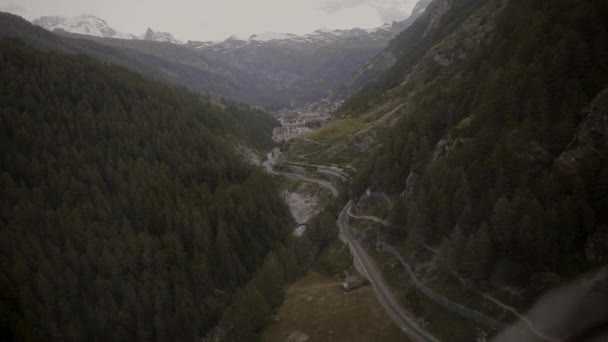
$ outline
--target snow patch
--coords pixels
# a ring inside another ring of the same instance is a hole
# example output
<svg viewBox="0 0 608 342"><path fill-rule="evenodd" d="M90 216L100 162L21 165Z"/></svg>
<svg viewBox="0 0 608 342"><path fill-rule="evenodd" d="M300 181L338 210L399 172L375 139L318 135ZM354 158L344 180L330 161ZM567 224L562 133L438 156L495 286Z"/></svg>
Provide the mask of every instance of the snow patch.
<svg viewBox="0 0 608 342"><path fill-rule="evenodd" d="M135 39L136 37L130 34L117 31L108 25L106 21L93 15L88 14L84 14L79 16L73 17L49 16L44 16L34 20L33 24L51 31L59 29L71 33L87 35L106 38Z"/></svg>
<svg viewBox="0 0 608 342"><path fill-rule="evenodd" d="M254 35L250 37L250 40L255 41L263 41L280 40L284 40L296 37L298 36L294 34L285 33L269 32L265 32L263 33Z"/></svg>
<svg viewBox="0 0 608 342"><path fill-rule="evenodd" d="M146 32L140 36L139 35L139 39L148 41L165 42L176 44L182 44L182 42L174 38L170 33L166 32L159 32L155 31L150 28L148 28Z"/></svg>

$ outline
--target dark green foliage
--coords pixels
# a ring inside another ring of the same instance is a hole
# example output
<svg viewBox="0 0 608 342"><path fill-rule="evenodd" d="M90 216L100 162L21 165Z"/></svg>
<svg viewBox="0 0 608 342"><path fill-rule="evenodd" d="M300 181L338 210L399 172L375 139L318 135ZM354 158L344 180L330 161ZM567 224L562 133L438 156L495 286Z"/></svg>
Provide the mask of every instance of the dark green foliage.
<svg viewBox="0 0 608 342"><path fill-rule="evenodd" d="M281 125L273 116L260 110L244 105L236 103L228 103L226 112L231 114L234 119L231 123L235 136L256 147L262 149L269 149L274 146L274 141L272 140L273 128Z"/></svg>
<svg viewBox="0 0 608 342"><path fill-rule="evenodd" d="M461 256L462 260L454 259L456 263L461 265L462 273L467 277L475 281L483 281L488 276L489 268L492 258L492 244L490 240L488 225L484 222L478 230L468 238Z"/></svg>
<svg viewBox="0 0 608 342"><path fill-rule="evenodd" d="M241 122L249 112L258 120L264 114L245 108L221 108L191 93L147 80L120 67L103 66L88 58L62 56L33 50L16 41L2 40L0 44L0 312L1 340L124 341L195 341L217 323L236 290L244 285L255 271L263 265L261 277L274 272L264 261L268 252L286 241L291 220L269 177L241 162L228 141L219 134L250 140L266 135L272 122L267 120L253 126ZM242 297L263 316L278 299L264 297L264 289L245 287L236 293L234 301ZM270 257L272 267L281 268L275 257ZM254 321L258 328L264 321Z"/></svg>
<svg viewBox="0 0 608 342"><path fill-rule="evenodd" d="M419 91L408 105L411 110L386 136L380 150L358 179L371 179L371 186L401 193L406 189L406 178L416 179L408 190L414 197L396 206L393 222L398 223L390 236L399 239L407 237L410 247L419 249L423 241L437 244L457 226L462 229L466 248L461 269L479 282L489 276L491 261L500 260L516 265L523 276L547 270L563 274L580 272L591 265L583 263L586 239L608 222L606 215L606 193L600 194L608 157L605 140L592 146L578 146L572 143L593 99L606 85L608 80L608 41L605 37L608 30L608 6L605 1L543 0L536 1L510 0L500 14L495 27L466 57L443 68L428 67L413 81L400 89L391 89L401 82L409 68L419 62L426 49L423 44L410 47L390 73L377 84L349 102L347 109L364 108L371 103L370 96L377 101L411 91ZM447 12L446 26L452 19L470 12L465 3L474 7L483 2L462 1ZM578 152L574 166L568 167L560 157L566 150L580 148L586 152ZM362 183L356 189L366 189Z"/></svg>
<svg viewBox="0 0 608 342"><path fill-rule="evenodd" d="M332 215L329 211L326 210L320 214L311 220L311 221L308 225L307 231L307 235L316 247L317 246L321 250L325 248L337 235L336 221L336 217Z"/></svg>
<svg viewBox="0 0 608 342"><path fill-rule="evenodd" d="M304 260L298 259L297 250L303 248L308 240L303 237L289 239L286 246L280 246L278 255L272 252L267 255L262 266L245 286L238 290L230 305L226 310L220 322L214 331L207 337L212 340L217 339L224 341L257 341L261 330L270 323L274 310L284 301L284 290L287 284L291 283L298 276L303 274L310 264L310 260Z"/></svg>
<svg viewBox="0 0 608 342"><path fill-rule="evenodd" d="M219 324L208 337L210 340L218 339L222 341L256 341L260 338L258 333L270 322L274 310L284 301L284 288L298 277L306 273L314 260L318 258L320 253L327 249L329 243L335 239L338 231L336 223L339 200L334 200L329 203L320 214L315 216L308 222L305 234L300 238L290 237L284 246L282 245L277 248L277 253L272 252L267 255L262 266L245 286L240 289L225 312ZM325 260L319 260L321 264ZM349 255L347 259L351 260Z"/></svg>

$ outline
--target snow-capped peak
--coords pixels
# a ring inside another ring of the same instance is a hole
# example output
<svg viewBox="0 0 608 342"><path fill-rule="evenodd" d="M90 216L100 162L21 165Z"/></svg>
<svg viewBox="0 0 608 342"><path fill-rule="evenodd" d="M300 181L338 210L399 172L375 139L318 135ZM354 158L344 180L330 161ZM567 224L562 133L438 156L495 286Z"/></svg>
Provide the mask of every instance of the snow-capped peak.
<svg viewBox="0 0 608 342"><path fill-rule="evenodd" d="M319 29L318 29L314 32L325 33L332 33L336 31L329 28L324 27Z"/></svg>
<svg viewBox="0 0 608 342"><path fill-rule="evenodd" d="M280 40L284 40L292 38L297 37L297 35L288 33L266 32L264 32L264 33L252 35L249 40L256 41L263 41Z"/></svg>
<svg viewBox="0 0 608 342"><path fill-rule="evenodd" d="M241 37L240 37L236 35L232 35L225 40L226 41L246 41L249 39Z"/></svg>
<svg viewBox="0 0 608 342"><path fill-rule="evenodd" d="M174 38L171 33L165 32L159 32L155 31L150 28L148 28L146 32L140 36L138 38L142 40L151 41L162 42L166 42L176 44L183 44L182 42Z"/></svg>
<svg viewBox="0 0 608 342"><path fill-rule="evenodd" d="M133 35L117 31L108 25L106 21L100 18L90 14L84 14L76 17L48 16L44 16L34 20L33 24L44 28L50 31L58 29L73 33L107 38L136 39Z"/></svg>
<svg viewBox="0 0 608 342"><path fill-rule="evenodd" d="M106 21L94 15L88 14L84 14L75 17L53 16L44 16L34 20L33 24L44 28L50 31L58 29L68 32L78 34L107 38L130 39L136 39L160 42L167 42L175 44L184 44L173 37L172 34L165 32L158 32L148 28L144 34L138 36L118 31L109 26Z"/></svg>
<svg viewBox="0 0 608 342"><path fill-rule="evenodd" d="M322 45L329 44L344 39L368 39L372 40L381 39L389 39L398 33L390 23L379 27L367 30L359 28L345 29L339 29L321 28L307 34L280 33L274 32L266 32L252 35L249 39L233 35L221 42L205 41L189 41L187 45L199 49L205 49L215 51L227 51L234 48L238 48L249 45L271 44L288 45L307 44Z"/></svg>

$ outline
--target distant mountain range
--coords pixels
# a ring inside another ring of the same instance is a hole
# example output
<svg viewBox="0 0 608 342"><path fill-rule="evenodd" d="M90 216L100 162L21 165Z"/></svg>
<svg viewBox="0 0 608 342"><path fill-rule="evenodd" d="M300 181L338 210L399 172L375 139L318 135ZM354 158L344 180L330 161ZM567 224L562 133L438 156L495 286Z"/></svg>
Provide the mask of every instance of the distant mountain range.
<svg viewBox="0 0 608 342"><path fill-rule="evenodd" d="M196 49L208 58L222 64L226 64L257 80L252 86L262 93L267 92L277 102L284 98L283 103L276 103L280 107L292 106L296 107L323 99L341 88L342 84L353 76L388 45L390 41L407 28L425 11L431 0L419 0L409 17L402 21L395 22L371 29L356 28L340 30L320 29L308 34L301 35L269 32L245 38L233 36L221 42L203 42L189 41L186 45Z"/></svg>
<svg viewBox="0 0 608 342"><path fill-rule="evenodd" d="M112 38L133 40L136 39L149 41L166 42L177 44L183 44L169 33L165 32L156 32L150 28L143 34L138 36L131 34L118 31L108 25L106 21L94 15L86 14L74 17L56 16L44 16L34 20L32 23L50 31L61 30L66 32L104 38Z"/></svg>
<svg viewBox="0 0 608 342"><path fill-rule="evenodd" d="M403 22L395 22L391 24L385 24L377 28L367 29L356 28L352 29L339 29L335 30L323 28L308 34L301 35L290 33L266 32L252 35L248 38L244 38L233 35L223 41L188 41L189 45L199 48L206 48L210 47L221 48L225 46L233 47L237 41L240 45L251 44L257 45L271 42L289 44L315 43L320 44L330 43L341 39L358 38L384 39L393 37L407 27ZM104 19L91 14L83 14L75 17L59 16L43 16L32 21L32 23L50 31L60 30L70 33L79 34L102 38L111 38L133 40L142 40L173 43L174 44L185 44L167 32L157 32L150 28L140 35L136 35L119 31L110 26Z"/></svg>
<svg viewBox="0 0 608 342"><path fill-rule="evenodd" d="M59 39L44 36L15 18L5 17L3 25L11 30L0 30L0 35L17 36L36 46L87 54L114 63L121 64L151 77L181 85L199 93L221 96L270 110L300 106L321 101L355 74L387 46L392 39L412 24L424 11L431 0L419 0L410 17L405 20L370 29L353 28L340 30L322 29L303 35L269 32L253 35L248 38L232 37L220 42L178 41L172 34L148 29L142 36L121 32L113 28L104 20L93 15L83 15L75 17L46 16L36 19L32 23L56 34Z"/></svg>
<svg viewBox="0 0 608 342"><path fill-rule="evenodd" d="M387 24L377 28L369 29L354 28L354 29L335 30L323 28L312 33L301 35L289 33L266 32L252 35L248 38L242 38L234 35L223 41L189 41L188 44L199 48L216 47L221 47L227 44L232 45L236 42L243 44L262 44L268 42L280 42L288 44L311 43L323 44L342 39L366 37L381 39L395 35L405 28L401 22L396 22L391 25ZM136 35L119 31L110 26L104 19L90 14L83 14L75 17L59 16L43 16L32 21L32 23L50 31L60 30L70 33L86 35L95 37L134 40L142 40L173 43L174 44L185 44L167 32L157 32L150 28L140 35Z"/></svg>
<svg viewBox="0 0 608 342"><path fill-rule="evenodd" d="M196 41L190 41L186 44L201 49L212 49L217 50L226 49L230 50L236 47L242 47L248 45L259 46L271 43L285 45L311 44L322 45L327 44L346 39L358 39L383 40L394 36L403 30L403 22L395 22L392 24L388 24L372 29L363 29L359 28L334 30L325 28L319 29L311 33L300 35L289 33L266 32L259 34L255 34L248 38L243 38L236 36L232 36L223 41L206 41L202 42Z"/></svg>

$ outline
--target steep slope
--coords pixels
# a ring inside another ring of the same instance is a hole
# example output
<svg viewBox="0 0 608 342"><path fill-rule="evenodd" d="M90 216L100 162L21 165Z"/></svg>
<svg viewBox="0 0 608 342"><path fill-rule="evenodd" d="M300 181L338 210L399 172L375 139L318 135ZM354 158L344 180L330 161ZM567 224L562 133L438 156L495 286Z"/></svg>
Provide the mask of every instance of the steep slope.
<svg viewBox="0 0 608 342"><path fill-rule="evenodd" d="M279 292L264 292L270 286L281 286L277 276L291 271L276 264L283 259L267 254L285 242L291 220L270 178L245 164L236 156L227 135L239 136L241 129L233 126L238 113L223 109L189 92L150 81L121 67L104 65L84 56L68 56L34 50L17 41L2 39L0 43L0 73L7 82L0 83L0 190L0 323L2 340L54 341L110 340L117 341L152 340L194 341L200 339L217 322L239 288L259 269L273 270L256 274L255 278L264 288L248 286L247 291L256 293L258 321L265 319L261 310L281 296Z"/></svg>
<svg viewBox="0 0 608 342"><path fill-rule="evenodd" d="M66 42L60 37L50 33L46 30L34 25L32 25L24 19L14 14L4 12L0 12L0 38L18 38L39 49L59 51L65 53L76 53L77 49Z"/></svg>
<svg viewBox="0 0 608 342"><path fill-rule="evenodd" d="M488 27L491 23L488 18L484 19L484 15L492 16L496 12L489 9L480 14L478 10L486 1L481 0L454 1L450 0L436 0L429 3L428 7L410 27L398 35L385 49L334 92L336 97L350 97L364 88L363 92L368 94L371 99L379 94L373 90L395 87L396 80L383 76L390 73L400 78L404 71L416 63L434 46L442 41L447 41L449 36L457 32L467 31L461 34L473 34L462 46L455 44L451 47L453 54L462 53L473 44L484 37L478 37L489 31ZM477 12L481 18L475 23L468 24L463 21L469 21L473 12ZM377 83L392 82L378 87ZM364 96L356 96L360 99ZM459 48L463 50L459 52Z"/></svg>
<svg viewBox="0 0 608 342"><path fill-rule="evenodd" d="M347 99L336 115L340 120L335 121L313 133L311 139L326 144L329 148L317 149L301 140L292 141L289 156L298 159L298 154L312 157L316 163L347 163L356 168L360 168L365 155L375 153L379 145L378 137L385 135L386 127L391 125L409 111L408 98L417 96L417 92L395 94L406 84L419 78L421 74L431 71L437 71L446 66L465 57L467 53L478 47L481 41L490 38L497 16L500 12L500 1L473 0L454 2L450 0L438 0L431 3L425 12L404 31L391 41L376 59L392 54L391 68L387 65L373 72L378 73L387 68L384 73L380 73L377 80L369 82L358 94ZM333 100L339 100L349 92L357 89L350 80L333 93ZM363 78L357 78L358 73L354 79L363 82Z"/></svg>
<svg viewBox="0 0 608 342"><path fill-rule="evenodd" d="M440 14L444 7L440 0L420 0L416 4L409 18L398 24L399 34L379 53L372 59L368 61L358 70L351 75L342 83L333 89L331 95L333 99L345 99L355 94L363 88L364 86L373 81L389 68L394 65L408 47L415 45L422 36L420 30L431 30L431 18ZM411 25L416 25L412 28L408 29Z"/></svg>
<svg viewBox="0 0 608 342"><path fill-rule="evenodd" d="M356 179L354 193L361 193L367 186L392 192L400 201L393 212L391 240L405 242L412 256L423 254L425 244L439 246L439 253L450 268L457 270L480 286L500 287L506 284L521 288L523 305L542 290L559 282L560 277L569 277L589 269L606 257L606 177L608 170L608 152L605 139L605 91L599 95L608 82L608 26L603 18L608 14L606 2L565 0L551 1L457 1L437 0L418 26L416 22L399 37L416 36L415 44L397 39L391 45L391 49L401 49L402 55L379 80L348 101L341 115L354 118L392 104L404 104L397 112L399 119L376 143L377 148Z"/></svg>
<svg viewBox="0 0 608 342"><path fill-rule="evenodd" d="M606 295L606 261L608 257L607 211L608 147L606 143L606 88L608 84L608 25L604 19L608 14L608 6L604 1L546 0L540 1L510 0L458 1L436 0L410 28L393 41L388 49L402 51L388 70L345 103L336 120L305 137L285 145L288 160L311 164L334 165L359 170L350 189L350 198L361 204L356 215L374 217L375 223L388 219L388 228L363 224L358 237L376 259L396 290L406 294L401 298L416 317L432 317L426 327L442 340L472 340L480 331L477 323L460 309L467 307L503 323L522 320L521 340L570 340L606 316L602 306L578 294L560 298L553 292L547 299L549 309L527 312L541 293L574 279L589 286L589 278L599 278L597 287ZM387 192L393 203L393 210L378 210L363 194ZM563 301L573 306L554 315L552 303ZM423 289L427 287L460 306L454 306ZM377 246L387 245L391 255L377 251ZM589 311L595 314L576 318L574 313ZM582 274L596 269L601 271L579 280ZM405 268L393 267L398 260ZM484 328L490 336L493 328Z"/></svg>

